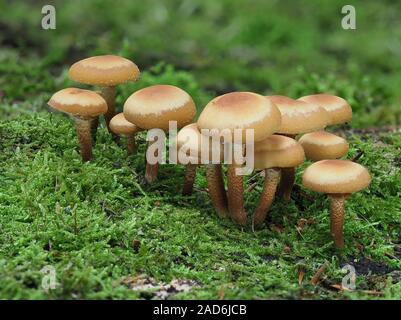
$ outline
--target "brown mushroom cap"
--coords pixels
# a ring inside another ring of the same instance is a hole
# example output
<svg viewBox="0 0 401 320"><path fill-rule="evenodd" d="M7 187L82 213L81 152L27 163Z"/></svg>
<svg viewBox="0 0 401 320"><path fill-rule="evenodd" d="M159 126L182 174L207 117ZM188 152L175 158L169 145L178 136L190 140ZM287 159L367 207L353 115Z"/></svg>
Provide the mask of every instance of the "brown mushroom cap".
<svg viewBox="0 0 401 320"><path fill-rule="evenodd" d="M347 141L341 137L325 131L318 131L303 135L299 140L299 142L302 146L305 152L306 158L313 161L317 161L327 159L337 159L342 157L347 154L349 149L349 145Z"/></svg>
<svg viewBox="0 0 401 320"><path fill-rule="evenodd" d="M72 65L69 70L69 76L72 80L90 85L109 86L113 86L132 80L136 80L139 78L140 72L137 66L131 61L125 58L113 55L103 55L101 56L96 56L84 59L77 62Z"/></svg>
<svg viewBox="0 0 401 320"><path fill-rule="evenodd" d="M273 135L264 140L256 143L255 142L254 153L254 166L256 170L272 168L290 168L295 167L304 162L305 158L304 151L300 144L295 139L280 135Z"/></svg>
<svg viewBox="0 0 401 320"><path fill-rule="evenodd" d="M213 149L212 138L208 137L201 134L196 123L192 123L182 128L178 133L176 139L178 154L184 152L187 158L190 157L189 163L196 164L201 164L202 148L204 148L208 145L205 143L209 142L208 151L209 149L209 159L212 164L212 155ZM224 146L220 146L220 150L216 151L220 153L220 160L223 160L224 156ZM185 150L180 150L185 144Z"/></svg>
<svg viewBox="0 0 401 320"><path fill-rule="evenodd" d="M312 103L317 104L321 106L326 109L329 114L330 118L328 125L342 124L343 123L350 122L352 119L352 109L345 99L334 95L326 94L316 94L302 97L297 100L299 100Z"/></svg>
<svg viewBox="0 0 401 320"><path fill-rule="evenodd" d="M76 116L87 117L96 117L103 114L107 111L107 104L105 100L98 94L92 91L75 88L67 88L59 91L54 94L49 100L48 105L55 109L60 111L66 113Z"/></svg>
<svg viewBox="0 0 401 320"><path fill-rule="evenodd" d="M332 194L347 194L356 192L368 187L371 181L370 175L367 169L359 164L348 160L322 160L314 163L305 170L302 177L303 185L307 188L317 192Z"/></svg>
<svg viewBox="0 0 401 320"><path fill-rule="evenodd" d="M281 134L299 134L324 129L329 121L329 116L325 109L316 104L304 102L299 100L295 100L288 97L277 95L265 96L276 105L280 111L282 120L280 129L277 132Z"/></svg>
<svg viewBox="0 0 401 320"><path fill-rule="evenodd" d="M215 98L208 103L200 115L197 124L200 129L216 129L220 131L227 129L233 132L234 129L243 129L243 142L246 136L245 129L254 129L254 141L260 141L266 138L276 132L280 126L281 120L281 116L279 111L275 105L261 95L249 92L234 92L222 95Z"/></svg>
<svg viewBox="0 0 401 320"><path fill-rule="evenodd" d="M124 105L124 114L127 120L144 129L149 129L158 128L167 131L169 128L169 121L177 121L177 127L180 128L191 122L196 114L196 108L194 102L188 93L177 87L170 85L154 85L140 90L132 94L127 100Z"/></svg>
<svg viewBox="0 0 401 320"><path fill-rule="evenodd" d="M141 130L141 129L134 124L126 120L124 115L123 113L119 113L112 118L109 125L111 130L115 133L118 134L132 134L137 132Z"/></svg>

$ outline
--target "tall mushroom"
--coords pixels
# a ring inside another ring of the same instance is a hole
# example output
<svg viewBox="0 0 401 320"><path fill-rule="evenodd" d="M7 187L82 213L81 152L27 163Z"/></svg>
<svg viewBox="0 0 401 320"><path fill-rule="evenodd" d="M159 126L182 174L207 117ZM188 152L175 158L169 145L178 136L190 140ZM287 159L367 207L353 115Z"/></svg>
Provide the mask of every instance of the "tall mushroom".
<svg viewBox="0 0 401 320"><path fill-rule="evenodd" d="M110 122L110 127L111 131L118 135L123 136L126 138L127 150L128 154L133 154L135 150L135 133L139 132L141 129L134 124L126 120L123 113L119 113L112 118Z"/></svg>
<svg viewBox="0 0 401 320"><path fill-rule="evenodd" d="M75 125L80 146L82 161L89 161L92 157L92 138L91 133L92 123L99 115L104 114L107 110L107 105L105 100L101 96L94 92L76 88L66 88L55 93L48 102L48 105L55 109L68 114L75 120Z"/></svg>
<svg viewBox="0 0 401 320"><path fill-rule="evenodd" d="M262 193L261 192L259 203L253 215L253 225L257 226L263 223L274 198L280 179L282 170L286 168L294 168L304 162L305 158L303 149L297 141L288 137L280 135L272 135L266 139L255 144L254 165L255 169L265 171L264 185Z"/></svg>
<svg viewBox="0 0 401 320"><path fill-rule="evenodd" d="M107 128L111 134L112 133L109 124L115 113L115 104L116 86L129 81L135 81L140 77L140 72L136 64L125 58L113 55L104 55L100 56L95 56L78 61L71 66L69 70L69 78L77 82L101 87L101 94L106 101L108 108L106 114L104 115Z"/></svg>
<svg viewBox="0 0 401 320"><path fill-rule="evenodd" d="M228 217L227 197L224 185L224 182L220 164L213 163L213 154L214 150L218 153L220 162L222 161L224 156L224 150L222 145L220 149L214 149L210 137L201 134L195 122L182 128L178 133L177 138L178 160L180 163L180 159L185 159L186 163L183 163L186 167L183 190L183 195L187 195L192 194L193 186L196 175L197 167L200 165L205 165L206 169L206 176L209 196L216 211L220 217ZM207 159L202 159L202 152L209 154L208 161L204 162ZM202 149L207 146L208 149Z"/></svg>
<svg viewBox="0 0 401 320"><path fill-rule="evenodd" d="M313 161L316 161L328 159L338 159L346 155L349 149L349 145L347 141L343 138L331 133L324 131L318 131L314 132L305 134L298 140L304 149L306 158Z"/></svg>
<svg viewBox="0 0 401 320"><path fill-rule="evenodd" d="M343 231L345 208L345 199L351 194L359 191L368 187L371 181L370 174L366 168L354 162L346 160L322 160L314 163L305 170L302 177L303 185L310 190L327 194L330 200L330 209L331 231L336 247L341 248L344 246Z"/></svg>
<svg viewBox="0 0 401 320"><path fill-rule="evenodd" d="M208 103L200 115L197 124L200 129L204 129L215 130L219 136L222 136L224 131L229 131L234 137L234 130L239 129L242 134L242 143L245 144L245 138L246 130L251 129L254 133L254 142L264 140L279 129L281 121L280 112L274 104L262 96L251 92L231 92L215 98ZM228 165L227 181L228 189L228 205L231 218L237 223L245 226L247 219L246 213L244 208L243 189L243 177L237 174L236 169L240 167L240 164L236 162L234 154L232 163Z"/></svg>
<svg viewBox="0 0 401 320"><path fill-rule="evenodd" d="M300 98L297 100L319 105L324 108L328 112L329 116L329 121L326 125L334 125L346 123L350 122L352 119L352 109L346 100L340 97L334 95L326 94L316 94L314 95L309 95Z"/></svg>
<svg viewBox="0 0 401 320"><path fill-rule="evenodd" d="M164 131L168 131L170 121L175 121L178 129L190 123L193 119L196 113L196 108L194 102L188 93L177 87L170 85L154 85L137 91L128 98L124 105L124 115L127 120L141 128L146 129L160 129ZM158 171L158 163L150 164L147 160L145 178L148 183L152 183L156 180ZM148 148L152 145L150 143Z"/></svg>
<svg viewBox="0 0 401 320"><path fill-rule="evenodd" d="M326 126L329 121L329 117L327 111L323 108L316 104L292 99L288 97L276 95L271 96L266 97L275 104L280 111L282 120L281 126L277 133L296 139L295 138L298 134L321 130ZM285 200L290 201L292 189L295 181L295 172L294 168L286 168L282 170L282 175L278 194L283 196Z"/></svg>

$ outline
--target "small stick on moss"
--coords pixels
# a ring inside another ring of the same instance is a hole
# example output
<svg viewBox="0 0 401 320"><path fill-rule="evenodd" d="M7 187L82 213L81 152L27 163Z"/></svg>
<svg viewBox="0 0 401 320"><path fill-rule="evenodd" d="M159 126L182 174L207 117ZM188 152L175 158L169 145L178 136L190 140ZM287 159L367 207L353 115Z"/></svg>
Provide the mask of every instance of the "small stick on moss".
<svg viewBox="0 0 401 320"><path fill-rule="evenodd" d="M317 285L320 280L321 276L327 267L328 267L329 264L326 260L325 262L317 271L314 275L311 280L311 284L313 285Z"/></svg>

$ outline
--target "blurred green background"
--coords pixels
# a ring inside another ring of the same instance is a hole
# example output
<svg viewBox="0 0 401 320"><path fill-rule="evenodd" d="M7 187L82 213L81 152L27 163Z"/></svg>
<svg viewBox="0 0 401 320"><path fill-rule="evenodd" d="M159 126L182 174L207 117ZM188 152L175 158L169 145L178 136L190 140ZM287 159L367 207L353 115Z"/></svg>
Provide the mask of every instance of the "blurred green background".
<svg viewBox="0 0 401 320"><path fill-rule="evenodd" d="M401 123L400 93L401 81L401 1L351 1L356 10L357 30L345 30L341 28L341 8L350 2L337 0L282 1L266 0L248 1L216 0L126 1L26 1L0 1L0 63L1 117L16 117L20 113L43 109L46 101L53 92L67 85L77 85L67 80L66 71L71 63L91 55L104 54L118 54L134 60L144 73L141 83L120 87L120 103L138 87L161 82L180 85L192 94L200 109L215 95L236 90L246 90L266 94L282 94L295 97L316 92L331 92L345 98L351 103L355 113L353 127L376 126ZM41 7L46 4L54 4L57 14L57 30L41 30Z"/></svg>

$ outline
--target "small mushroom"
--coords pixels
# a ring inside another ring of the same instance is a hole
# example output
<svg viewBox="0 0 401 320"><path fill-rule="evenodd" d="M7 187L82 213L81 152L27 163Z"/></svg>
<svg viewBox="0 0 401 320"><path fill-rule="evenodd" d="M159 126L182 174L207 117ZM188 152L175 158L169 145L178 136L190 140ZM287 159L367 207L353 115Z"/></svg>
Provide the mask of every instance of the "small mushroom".
<svg viewBox="0 0 401 320"><path fill-rule="evenodd" d="M346 100L340 97L334 95L326 94L316 94L302 97L297 100L319 105L327 111L329 115L329 121L326 125L334 125L346 123L350 122L352 119L352 109Z"/></svg>
<svg viewBox="0 0 401 320"><path fill-rule="evenodd" d="M196 176L197 167L200 165L205 165L206 169L206 177L208 185L208 190L209 196L216 211L220 217L228 217L227 197L224 185L224 181L220 164L212 163L213 148L210 137L202 135L201 134L195 122L182 128L178 133L177 138L178 160L180 163L180 159L186 159L187 163L183 163L186 167L183 190L183 195L188 195L192 194L194 181ZM207 163L202 163L202 150L208 144L209 159L211 161ZM224 148L222 145L220 149L215 151L220 153L220 160L223 160L224 156Z"/></svg>
<svg viewBox="0 0 401 320"><path fill-rule="evenodd" d="M183 158L187 160L187 163L183 163L185 166L185 176L183 186L182 195L192 195L194 182L195 181L197 168L200 163L201 137L202 137L197 127L196 123L192 123L182 128L178 133L176 139L177 143L176 144L178 152L178 161L180 164L180 159Z"/></svg>
<svg viewBox="0 0 401 320"><path fill-rule="evenodd" d="M298 134L316 131L324 129L329 121L329 116L327 111L322 107L317 104L298 100L295 100L288 97L277 95L267 96L267 98L275 104L280 111L282 120L280 129L276 132L278 133L295 139ZM290 201L292 189L295 181L295 172L293 168L287 168L282 170L282 175L278 194L282 196L286 201Z"/></svg>
<svg viewBox="0 0 401 320"><path fill-rule="evenodd" d="M94 92L76 88L66 88L55 93L48 102L48 105L55 109L68 114L74 118L78 139L80 143L81 156L83 161L89 161L92 157L92 137L91 135L92 123L99 115L104 114L107 110L107 103L101 96Z"/></svg>
<svg viewBox="0 0 401 320"><path fill-rule="evenodd" d="M222 135L223 130L229 130L234 137L234 130L238 129L242 130L242 143L245 144L246 130L251 128L254 133L254 142L264 140L279 129L281 121L280 112L274 104L262 96L255 93L247 92L232 92L215 98L208 103L200 115L197 124L200 129L216 130L218 135ZM241 225L246 225L247 217L244 207L244 200L243 177L237 174L236 169L242 165L235 161L234 155L233 160L228 166L227 178L228 192L228 205L231 218L237 223Z"/></svg>
<svg viewBox="0 0 401 320"><path fill-rule="evenodd" d="M331 133L324 131L318 131L310 133L304 134L299 140L299 142L302 146L305 152L306 158L313 161L317 161L327 159L338 159L346 155L349 149L349 145L347 141L343 138Z"/></svg>
<svg viewBox="0 0 401 320"><path fill-rule="evenodd" d="M126 137L127 146L127 150L128 154L133 154L135 150L135 133L139 132L141 129L134 124L126 120L124 115L123 113L119 113L112 118L110 122L110 128L115 134Z"/></svg>
<svg viewBox="0 0 401 320"><path fill-rule="evenodd" d="M96 56L84 59L77 62L72 65L69 70L69 78L77 82L101 87L101 94L106 101L108 108L106 114L104 115L107 128L112 133L109 124L115 113L115 105L116 85L124 83L128 81L135 81L140 77L140 72L136 64L125 58L113 55L104 55L100 56Z"/></svg>
<svg viewBox="0 0 401 320"><path fill-rule="evenodd" d="M345 199L351 194L359 191L368 187L371 181L370 175L367 169L361 165L348 160L322 160L314 163L305 170L302 177L303 185L310 190L327 194L330 200L330 207L331 233L334 239L335 247L340 248L344 247L343 231L345 208Z"/></svg>
<svg viewBox="0 0 401 320"><path fill-rule="evenodd" d="M281 170L288 168L293 168L304 162L305 158L304 151L300 144L295 139L280 135L272 135L266 139L255 144L254 163L255 170L265 170L264 188L261 194L258 206L255 211L253 217L253 225L258 226L264 222L268 211L274 199L275 193L281 177Z"/></svg>
<svg viewBox="0 0 401 320"><path fill-rule="evenodd" d="M124 105L124 115L127 120L141 128L150 130L155 128L168 131L170 121L176 121L178 129L190 123L193 119L196 113L196 108L192 99L188 93L177 87L169 85L154 85L137 91L128 98ZM145 178L148 183L152 183L157 179L158 169L158 163L150 164L147 160ZM152 145L150 143L148 148Z"/></svg>

